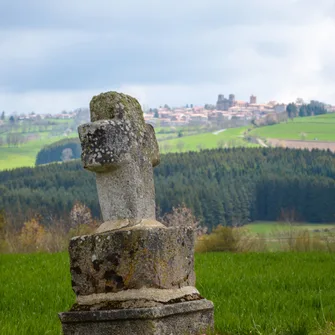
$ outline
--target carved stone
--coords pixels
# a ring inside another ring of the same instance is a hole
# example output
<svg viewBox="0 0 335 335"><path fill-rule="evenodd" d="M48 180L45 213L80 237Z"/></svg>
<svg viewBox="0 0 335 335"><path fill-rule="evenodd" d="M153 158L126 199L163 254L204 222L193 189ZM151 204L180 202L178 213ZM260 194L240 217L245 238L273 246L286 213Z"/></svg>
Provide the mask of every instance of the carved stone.
<svg viewBox="0 0 335 335"><path fill-rule="evenodd" d="M92 123L81 125L78 129L82 147L82 157L84 168L96 172L96 180L100 205L104 221L113 221L123 219L155 219L155 194L153 176L153 167L160 163L158 146L152 126L145 123L140 105L134 98L114 92L107 92L93 98L90 104Z"/></svg>
<svg viewBox="0 0 335 335"><path fill-rule="evenodd" d="M159 151L153 128L145 124L141 108L137 100L129 96L114 92L107 92L94 97L90 104L92 122L82 125L78 129L82 147L82 161L85 168L96 173L97 187L100 205L104 222L93 235L77 236L71 240L69 248L72 286L77 297L76 302L69 312L59 314L65 335L76 334L86 335L100 334L129 335L198 335L213 327L213 304L202 298L195 287L194 260L194 233L191 227L180 227L168 228L155 220L155 194L153 176L153 167L159 164Z"/></svg>

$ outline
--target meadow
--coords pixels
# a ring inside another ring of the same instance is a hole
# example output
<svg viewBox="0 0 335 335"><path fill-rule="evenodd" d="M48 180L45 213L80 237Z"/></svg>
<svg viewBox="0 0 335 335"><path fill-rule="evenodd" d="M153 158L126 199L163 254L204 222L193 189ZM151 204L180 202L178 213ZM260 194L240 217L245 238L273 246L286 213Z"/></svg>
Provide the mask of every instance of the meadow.
<svg viewBox="0 0 335 335"><path fill-rule="evenodd" d="M225 130L218 133L216 132L204 133L196 135L189 136L185 136L178 138L163 141L159 142L160 146L160 150L164 153L165 152L179 152L194 151L198 151L202 149L212 149L222 147L255 147L259 145L251 144L244 140L244 133L247 131L248 127L240 127L238 128L230 128Z"/></svg>
<svg viewBox="0 0 335 335"><path fill-rule="evenodd" d="M0 132L0 136L4 144L5 145L0 146L0 170L11 169L22 167L31 167L35 166L36 155L43 147L66 137L61 130L55 131L52 126L57 127L64 126L64 131L69 124L69 120L50 119L55 124L44 127L24 125L23 123L16 126L15 133L21 134L23 136L29 138L29 140L17 146L6 146L6 137L8 132ZM78 136L76 132L69 133L67 137L73 137Z"/></svg>
<svg viewBox="0 0 335 335"><path fill-rule="evenodd" d="M285 139L290 140L319 141L335 141L335 113L334 113L311 117L298 117L292 120L287 121L287 122L274 125L256 128L251 131L249 135L257 136L263 138Z"/></svg>
<svg viewBox="0 0 335 335"><path fill-rule="evenodd" d="M21 145L17 147L5 147L7 146L0 147L0 170L11 169L22 167L31 167L35 166L35 162L37 153L46 145L50 144L66 137L62 136L54 136L50 137L47 133L39 133L39 139L33 140Z"/></svg>
<svg viewBox="0 0 335 335"><path fill-rule="evenodd" d="M201 149L211 149L221 147L255 146L243 140L243 133L247 130L247 126L242 128L232 128L220 133L216 135L211 132L209 133L203 133L196 135L188 135L188 131L184 130L182 137L178 138L178 128L175 132L160 133L162 128L157 129L157 138L159 142L161 153L173 152L198 151ZM0 147L0 170L10 169L22 167L30 167L35 165L36 155L44 146L65 138L65 136L51 136L49 131L35 133L40 138L32 140L17 147L10 147L4 146ZM78 136L76 132L73 132L67 136L72 138ZM194 134L194 129L189 132ZM167 139L167 138L175 137L172 139Z"/></svg>
<svg viewBox="0 0 335 335"><path fill-rule="evenodd" d="M224 253L209 253L205 254L196 254L197 287L203 296L213 301L215 305L215 318L217 333L221 335L248 335L252 334L273 335L281 335L334 334L335 308L334 302L335 296L335 277L334 268L335 254L327 253L246 253L242 254ZM0 255L0 335L40 334L61 334L61 327L56 313L68 310L73 303L75 298L70 285L68 253L48 254Z"/></svg>
<svg viewBox="0 0 335 335"><path fill-rule="evenodd" d="M269 221L270 222L262 221L256 221L245 226L250 232L260 234L264 236L274 233L278 231L286 231L290 229L305 230L312 231L316 230L335 229L335 223L326 224L322 224L304 223L305 222L299 223L295 223L289 224L283 221L275 221L277 222Z"/></svg>
<svg viewBox="0 0 335 335"><path fill-rule="evenodd" d="M204 149L212 149L222 147L257 147L258 145L247 142L244 138L244 134L248 129L248 127L230 128L218 133L214 131L210 132L195 134L196 129L179 128L173 129L169 127L158 127L156 131L161 153L175 152L198 151ZM335 113L311 117L296 118L287 122L270 126L255 128L248 133L250 135L266 139L291 140L320 142L324 141L329 142L335 142ZM49 132L36 133L40 138L29 142L16 147L0 147L0 170L30 166L34 166L37 153L46 145L47 145L66 137L62 136L50 136ZM73 132L68 137L76 137L77 133ZM180 131L182 136L178 137ZM293 143L293 148L297 145Z"/></svg>

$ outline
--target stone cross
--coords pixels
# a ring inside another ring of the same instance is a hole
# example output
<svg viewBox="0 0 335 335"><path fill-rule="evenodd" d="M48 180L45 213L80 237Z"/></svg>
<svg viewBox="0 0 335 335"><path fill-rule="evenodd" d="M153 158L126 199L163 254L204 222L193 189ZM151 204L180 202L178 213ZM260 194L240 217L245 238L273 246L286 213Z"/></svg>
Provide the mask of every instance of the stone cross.
<svg viewBox="0 0 335 335"><path fill-rule="evenodd" d="M79 126L79 134L82 145L82 159L85 168L96 173L97 189L104 222L93 234L75 237L71 239L69 247L72 287L77 297L76 302L69 312L59 314L62 324L64 335L80 334L84 335L101 334L130 335L200 335L213 328L213 303L203 299L195 287L194 260L194 230L190 227L167 227L155 220L155 196L153 176L153 167L159 164L159 151L153 128L145 123L139 102L132 97L114 92L107 92L94 97L90 104L92 122Z"/></svg>
<svg viewBox="0 0 335 335"><path fill-rule="evenodd" d="M129 225L134 225L143 219L155 220L155 194L153 176L153 167L159 164L159 151L153 127L145 123L141 107L137 100L127 95L115 92L106 92L92 98L90 103L91 123L84 124L79 127L79 135L82 146L82 160L85 168L96 173L97 188L102 215L105 222L113 222L108 229L114 229Z"/></svg>

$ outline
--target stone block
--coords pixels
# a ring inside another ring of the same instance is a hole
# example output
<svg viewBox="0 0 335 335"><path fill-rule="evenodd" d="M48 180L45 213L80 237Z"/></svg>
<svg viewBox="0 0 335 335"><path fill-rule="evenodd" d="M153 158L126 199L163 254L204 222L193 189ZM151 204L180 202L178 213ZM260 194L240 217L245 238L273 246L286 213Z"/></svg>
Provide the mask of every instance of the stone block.
<svg viewBox="0 0 335 335"><path fill-rule="evenodd" d="M72 282L72 286L76 295L87 295L145 288L172 289L195 285L194 262L194 233L191 228L183 227L166 228L166 227L134 226L130 229L125 228L115 231L108 231L104 233L78 237L71 240L69 249L70 255Z"/></svg>
<svg viewBox="0 0 335 335"><path fill-rule="evenodd" d="M62 323L64 335L106 335L108 334L119 335L201 335L214 327L214 319L213 306L212 302L203 299L197 301L185 302L157 307L149 308L115 310L68 312L58 314Z"/></svg>
<svg viewBox="0 0 335 335"><path fill-rule="evenodd" d="M79 135L81 140L82 150L82 159L84 168L96 172L96 176L97 188L102 214L104 221L133 218L141 219L145 218L155 219L155 194L152 167L158 165L160 160L159 155L158 146L152 126L148 125L143 126L145 131L138 134L137 130L132 128L129 120L105 120L81 125L79 128Z"/></svg>

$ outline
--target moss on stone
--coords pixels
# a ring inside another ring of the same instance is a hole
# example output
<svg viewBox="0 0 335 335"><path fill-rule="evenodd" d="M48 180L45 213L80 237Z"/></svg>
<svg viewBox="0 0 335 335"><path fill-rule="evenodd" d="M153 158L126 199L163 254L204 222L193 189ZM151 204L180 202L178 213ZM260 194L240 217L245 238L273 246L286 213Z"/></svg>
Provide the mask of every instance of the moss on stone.
<svg viewBox="0 0 335 335"><path fill-rule="evenodd" d="M138 101L134 98L126 94L120 93L113 91L105 92L93 97L90 103L91 121L106 120L117 118L124 118L135 121L134 118L140 123L144 123L143 113L140 105Z"/></svg>

